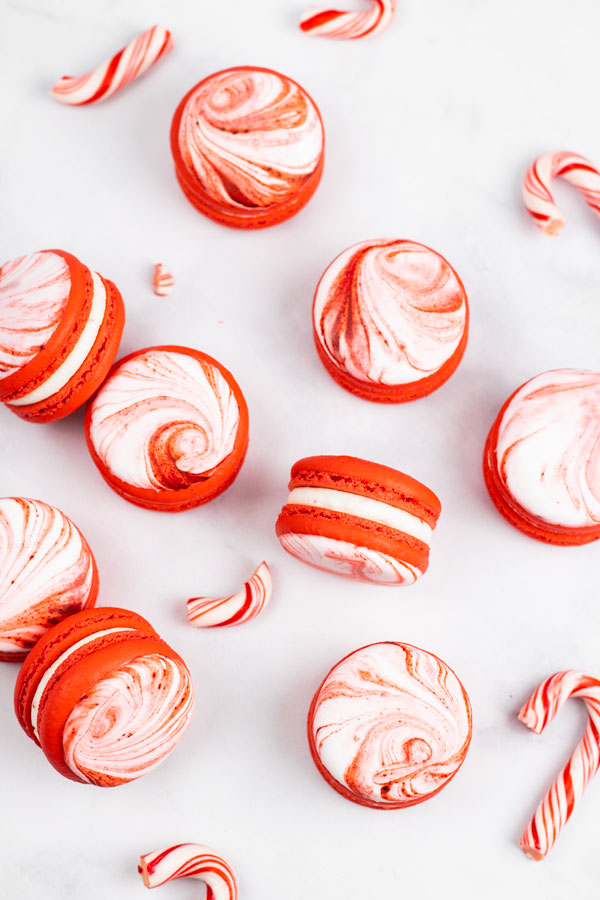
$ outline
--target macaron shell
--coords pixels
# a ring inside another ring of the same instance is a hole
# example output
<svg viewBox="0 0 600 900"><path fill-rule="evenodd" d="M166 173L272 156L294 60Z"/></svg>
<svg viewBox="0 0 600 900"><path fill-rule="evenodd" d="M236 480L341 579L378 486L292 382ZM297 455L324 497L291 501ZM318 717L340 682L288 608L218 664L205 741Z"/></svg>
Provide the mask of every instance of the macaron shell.
<svg viewBox="0 0 600 900"><path fill-rule="evenodd" d="M58 670L48 687L38 713L38 728L41 747L50 763L59 773L73 781L81 781L65 763L63 748L63 738L66 722L77 703L93 688L96 683L116 669L142 656L157 654L182 662L163 640L152 634L130 633L107 635L100 645L95 642L93 646L86 646L75 652L65 664L66 668Z"/></svg>
<svg viewBox="0 0 600 900"><path fill-rule="evenodd" d="M563 526L554 526L533 516L524 509L509 495L498 474L496 462L496 451L499 429L505 411L520 387L506 401L488 435L483 456L483 475L490 498L502 516L514 527L526 535L545 543L560 546L580 546L600 539L600 526L587 528L569 529Z"/></svg>
<svg viewBox="0 0 600 900"><path fill-rule="evenodd" d="M15 711L22 728L37 743L30 720L30 708L38 686L45 673L69 648L82 639L99 631L114 628L129 628L152 635L157 636L151 625L142 617L135 613L117 608L97 608L83 611L72 615L48 631L29 653L18 674L15 689Z"/></svg>
<svg viewBox="0 0 600 900"><path fill-rule="evenodd" d="M429 564L429 549L426 544L399 531L372 521L328 510L317 508L309 510L305 507L285 505L276 523L276 532L278 536L290 533L319 535L334 540L338 540L390 556L402 564L406 564L424 574Z"/></svg>
<svg viewBox="0 0 600 900"><path fill-rule="evenodd" d="M125 312L121 294L113 283L100 276L106 290L107 302L104 318L95 342L85 361L78 371L60 391L44 401L26 406L10 406L9 400L7 403L12 412L26 420L39 423L45 423L62 419L78 409L87 402L104 381L113 363L119 348L125 323Z"/></svg>
<svg viewBox="0 0 600 900"><path fill-rule="evenodd" d="M411 513L421 518L434 528L441 511L441 504L435 493L417 480L391 467L350 456L315 456L302 459L293 465L289 485L290 490L296 487L308 486L329 488L375 499Z"/></svg>
<svg viewBox="0 0 600 900"><path fill-rule="evenodd" d="M185 511L211 501L226 490L235 480L243 464L248 447L249 437L249 419L247 405L241 389L233 376L221 363L204 353L175 345L165 345L148 348L143 352L154 351L164 351L184 354L215 367L225 378L236 400L239 411L239 420L233 450L216 468L210 476L179 490L159 490L140 488L127 483L117 477L105 464L98 454L91 438L91 425L93 406L93 400L87 407L85 421L85 432L87 445L91 456L100 473L108 485L123 498L137 506L158 511L175 512ZM136 351L117 361L108 374L107 379L122 365L143 351Z"/></svg>
<svg viewBox="0 0 600 900"><path fill-rule="evenodd" d="M44 251L63 257L69 268L71 284L66 307L60 321L44 347L29 362L0 383L0 399L9 402L32 391L58 369L80 336L85 326L92 301L92 276L88 268L72 255L60 250Z"/></svg>
<svg viewBox="0 0 600 900"><path fill-rule="evenodd" d="M216 77L235 71L236 66L208 76L189 90L178 105L173 118L170 133L171 150L175 165L175 174L182 191L190 203L199 211L219 224L240 229L258 229L278 224L297 214L308 202L316 191L322 176L324 165L324 152L325 138L322 120L319 109L307 92L291 78L284 76L286 80L298 87L313 105L320 121L323 138L323 149L317 167L301 188L284 202L264 208L258 207L239 211L229 210L225 204L218 204L207 196L200 182L189 170L181 154L179 140L181 120L188 102L202 84ZM249 66L244 68L281 77L280 73L270 69Z"/></svg>
<svg viewBox="0 0 600 900"><path fill-rule="evenodd" d="M465 330L458 346L451 357L434 373L420 380L398 386L378 385L361 381L355 378L336 365L325 352L313 326L314 341L320 359L327 371L336 383L349 392L362 399L380 403L393 404L409 402L423 398L434 392L444 384L455 372L463 358L468 343L469 311L467 304Z"/></svg>

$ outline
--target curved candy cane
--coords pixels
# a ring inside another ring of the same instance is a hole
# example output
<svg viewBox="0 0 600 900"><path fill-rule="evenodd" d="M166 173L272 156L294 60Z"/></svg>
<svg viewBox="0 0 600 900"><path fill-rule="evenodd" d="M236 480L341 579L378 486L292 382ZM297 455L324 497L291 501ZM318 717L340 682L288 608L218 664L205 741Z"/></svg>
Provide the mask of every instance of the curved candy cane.
<svg viewBox="0 0 600 900"><path fill-rule="evenodd" d="M600 173L587 158L575 153L561 151L542 155L536 160L526 173L523 185L523 197L526 208L540 229L550 236L558 235L565 223L564 217L554 202L550 189L550 181L560 176L579 189L588 204L596 214L600 216Z"/></svg>
<svg viewBox="0 0 600 900"><path fill-rule="evenodd" d="M174 286L174 277L165 267L162 263L157 263L155 267L153 279L153 288L154 292L157 296L164 297L168 296L171 292Z"/></svg>
<svg viewBox="0 0 600 900"><path fill-rule="evenodd" d="M197 627L210 627L239 625L252 619L259 615L270 600L272 589L272 581L269 566L263 561L248 582L235 594L221 599L213 599L202 597L189 599L187 603L187 615L191 624Z"/></svg>
<svg viewBox="0 0 600 900"><path fill-rule="evenodd" d="M529 857L535 860L542 860L552 848L561 830L572 814L575 804L583 794L592 777L600 767L600 681L581 672L570 670L555 674L540 685L518 714L518 718L529 728L540 734L566 701L571 697L582 699L586 705L589 717L585 734L570 759L537 809L520 842L520 846Z"/></svg>
<svg viewBox="0 0 600 900"><path fill-rule="evenodd" d="M163 56L173 49L174 43L170 32L162 26L156 25L137 37L108 61L102 64L90 73L80 77L63 76L50 91L51 96L63 103L71 105L81 105L93 103L106 99L143 74Z"/></svg>
<svg viewBox="0 0 600 900"><path fill-rule="evenodd" d="M395 15L396 7L396 0L370 0L371 9L355 12L350 12L314 7L309 7L303 15L300 25L302 30L315 36L328 37L339 39L356 39L377 34L387 28Z"/></svg>
<svg viewBox="0 0 600 900"><path fill-rule="evenodd" d="M237 900L238 894L237 882L234 872L225 860L203 845L193 844L180 844L165 850L141 856L138 870L142 877L144 885L148 888L155 888L175 879L184 878L194 878L206 883L206 900Z"/></svg>

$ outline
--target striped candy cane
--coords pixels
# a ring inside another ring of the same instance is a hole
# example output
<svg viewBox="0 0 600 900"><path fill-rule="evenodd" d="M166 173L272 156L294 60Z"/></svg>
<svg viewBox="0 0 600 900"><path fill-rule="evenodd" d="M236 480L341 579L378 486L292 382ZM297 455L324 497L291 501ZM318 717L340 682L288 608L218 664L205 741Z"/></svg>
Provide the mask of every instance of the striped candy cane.
<svg viewBox="0 0 600 900"><path fill-rule="evenodd" d="M571 697L582 699L586 705L589 717L585 734L569 761L539 805L520 842L520 846L529 857L535 860L542 860L552 848L561 830L572 814L575 804L583 794L592 777L600 767L600 681L581 672L569 670L555 674L540 685L518 714L518 718L529 728L537 733L541 733L566 701Z"/></svg>
<svg viewBox="0 0 600 900"><path fill-rule="evenodd" d="M316 7L308 7L301 20L300 26L302 30L316 36L327 37L339 39L356 39L377 34L387 28L395 15L396 7L396 0L370 0L370 9L356 12L348 12L331 9L324 9Z"/></svg>
<svg viewBox="0 0 600 900"><path fill-rule="evenodd" d="M550 189L551 180L560 176L580 190L586 201L596 214L600 216L600 173L587 158L575 153L561 151L540 156L527 171L523 185L523 197L526 208L540 229L550 236L558 235L565 223L565 219L553 199Z"/></svg>
<svg viewBox="0 0 600 900"><path fill-rule="evenodd" d="M146 888L155 888L175 879L186 878L195 878L206 884L206 900L237 900L238 894L237 882L234 872L225 860L203 845L191 844L179 844L165 850L141 856L138 868Z"/></svg>
<svg viewBox="0 0 600 900"><path fill-rule="evenodd" d="M174 286L174 277L165 267L161 262L155 265L153 280L153 288L154 292L157 296L164 297L168 296L171 292Z"/></svg>
<svg viewBox="0 0 600 900"><path fill-rule="evenodd" d="M50 91L51 96L63 103L71 105L81 105L94 103L108 98L144 73L162 57L173 49L174 44L170 32L162 26L157 25L140 35L109 60L84 76L78 77L63 76Z"/></svg>
<svg viewBox="0 0 600 900"><path fill-rule="evenodd" d="M191 624L199 628L210 627L240 625L254 618L260 614L269 601L272 593L272 580L268 565L264 561L256 570L250 580L235 594L222 599L212 599L203 597L190 599L187 603L187 615Z"/></svg>

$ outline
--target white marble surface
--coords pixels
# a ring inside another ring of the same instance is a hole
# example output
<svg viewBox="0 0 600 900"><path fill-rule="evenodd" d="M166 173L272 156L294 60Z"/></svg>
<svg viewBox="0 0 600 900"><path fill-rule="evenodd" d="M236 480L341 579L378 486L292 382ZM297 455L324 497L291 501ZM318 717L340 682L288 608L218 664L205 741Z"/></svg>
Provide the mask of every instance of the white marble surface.
<svg viewBox="0 0 600 900"><path fill-rule="evenodd" d="M598 0L542 0L402 0L395 24L375 41L352 45L308 39L297 30L299 0L164 0L0 0L0 254L5 258L42 247L63 246L118 283L126 301L128 317L122 352L156 343L189 342L230 366L246 392L251 414L251 448L236 486L208 507L173 517L134 508L112 494L97 474L85 450L81 413L53 426L32 426L0 409L0 494L33 495L62 507L81 526L99 559L102 604L129 606L145 614L189 661L199 698L191 733L167 763L147 779L105 792L63 781L20 731L11 709L16 667L0 668L0 896L17 900L127 900L145 895L135 867L139 854L180 841L202 841L225 853L238 872L241 899L372 900L386 897L586 900L597 895L600 784L594 784L549 860L534 865L517 848L518 837L539 797L578 739L584 713L571 703L544 737L533 736L514 718L519 705L543 676L569 666L600 673L599 545L573 549L549 548L521 536L496 515L481 484L480 459L485 433L507 393L529 376L556 366L598 367L600 224L569 188L555 189L569 219L563 235L552 241L537 231L521 209L518 186L526 165L541 151L572 148L600 162L597 104ZM383 813L346 803L321 780L309 757L303 726L311 695L331 663L360 645L380 639L403 639L437 652L455 668L471 693L476 727L469 758L456 780L435 799L411 810ZM381 235L423 240L450 258L468 287L472 310L471 340L464 362L449 384L427 400L398 407L372 405L342 392L321 368L311 342L310 299L318 276L334 255L351 242ZM277 229L245 234L214 225L190 208L175 185L168 145L169 120L180 97L205 74L240 62L276 67L303 83L321 106L329 139L323 184L305 212ZM431 569L419 585L399 591L353 584L306 568L282 553L272 529L293 460L314 452L350 452L400 467L434 487L445 506L433 543ZM46 90L60 74L81 74L155 21L172 27L178 47L151 74L102 106L71 110L50 101ZM236 631L201 633L186 626L183 603L189 595L234 590L263 556L272 564L276 594L264 618ZM169 300L156 299L150 289L151 266L160 259L174 271L178 285ZM164 888L165 896L196 897L200 887Z"/></svg>

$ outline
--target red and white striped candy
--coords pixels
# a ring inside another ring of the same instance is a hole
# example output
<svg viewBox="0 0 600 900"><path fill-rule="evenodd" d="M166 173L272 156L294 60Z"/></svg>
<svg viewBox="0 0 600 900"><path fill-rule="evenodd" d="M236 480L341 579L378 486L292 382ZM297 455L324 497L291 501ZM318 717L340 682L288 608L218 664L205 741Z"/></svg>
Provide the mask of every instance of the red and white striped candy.
<svg viewBox="0 0 600 900"><path fill-rule="evenodd" d="M187 615L191 624L199 628L239 625L249 621L259 615L270 600L272 589L272 581L269 566L263 561L248 582L236 593L228 597L220 599L213 599L202 597L190 599L187 603Z"/></svg>
<svg viewBox="0 0 600 900"><path fill-rule="evenodd" d="M600 766L600 681L581 672L570 670L555 674L540 685L518 714L518 718L529 728L537 733L541 733L566 701L571 697L582 699L586 705L589 718L585 734L570 759L538 807L520 842L520 846L529 857L535 860L542 860L552 848L561 830L571 816L576 802L580 799L591 779Z"/></svg>
<svg viewBox="0 0 600 900"><path fill-rule="evenodd" d="M175 879L186 878L195 878L206 884L206 900L237 900L238 890L235 874L227 862L205 846L196 844L180 844L163 851L147 854L141 857L138 869L147 888L155 888Z"/></svg>
<svg viewBox="0 0 600 900"><path fill-rule="evenodd" d="M396 9L396 0L370 0L370 8L366 10L351 12L313 7L308 8L301 19L300 28L311 35L341 39L356 39L374 35L386 29L393 19Z"/></svg>
<svg viewBox="0 0 600 900"><path fill-rule="evenodd" d="M163 56L173 49L174 43L170 32L162 26L156 25L135 39L111 58L89 73L79 77L63 76L49 92L56 100L69 105L82 105L98 102L106 99L143 74Z"/></svg>
<svg viewBox="0 0 600 900"><path fill-rule="evenodd" d="M588 204L596 214L600 216L600 173L588 159L578 154L564 151L541 155L526 172L523 185L523 197L526 208L540 229L550 236L558 235L565 223L565 219L556 204L550 191L550 182L557 177L562 177L580 191Z"/></svg>
<svg viewBox="0 0 600 900"><path fill-rule="evenodd" d="M164 297L168 296L171 292L175 283L173 275L168 271L162 263L157 263L155 267L153 279L153 288L154 292L157 296Z"/></svg>

